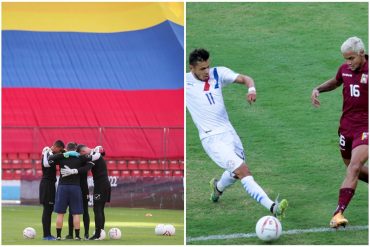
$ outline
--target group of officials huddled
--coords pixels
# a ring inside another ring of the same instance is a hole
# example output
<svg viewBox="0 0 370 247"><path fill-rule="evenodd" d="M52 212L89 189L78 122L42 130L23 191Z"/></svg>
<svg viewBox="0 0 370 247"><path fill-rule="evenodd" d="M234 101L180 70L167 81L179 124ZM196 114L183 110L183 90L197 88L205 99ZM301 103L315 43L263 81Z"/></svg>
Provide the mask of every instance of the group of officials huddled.
<svg viewBox="0 0 370 247"><path fill-rule="evenodd" d="M69 228L69 232L65 239L70 239L81 240L80 233L80 215L83 214L84 234L84 240L99 240L102 228L104 230L105 218L104 210L106 202L110 202L111 188L108 176L106 163L103 157L106 153L100 145L92 149L83 144L78 144L74 142L68 143L66 148L62 140L58 140L50 147L45 147L42 152L42 169L43 175L40 184L39 194L40 202L43 206L42 220L44 240L62 240L61 235L62 231L64 214L69 210L69 218L68 222ZM90 219L88 211L89 191L87 179L89 169L92 172L94 185L93 198L93 206L95 221L95 233L89 238L89 231ZM51 219L53 210L57 214L56 223L56 238L51 233ZM55 185L57 178L57 166L59 166L60 174L57 189Z"/></svg>

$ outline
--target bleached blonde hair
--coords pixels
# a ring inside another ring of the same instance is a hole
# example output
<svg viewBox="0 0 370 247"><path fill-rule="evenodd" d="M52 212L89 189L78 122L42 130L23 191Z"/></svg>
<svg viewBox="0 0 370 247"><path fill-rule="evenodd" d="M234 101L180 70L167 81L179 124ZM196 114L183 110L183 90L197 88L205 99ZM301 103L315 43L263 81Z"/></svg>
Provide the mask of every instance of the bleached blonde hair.
<svg viewBox="0 0 370 247"><path fill-rule="evenodd" d="M360 52L364 52L365 50L363 41L359 38L354 36L349 38L342 44L341 49L342 54L352 51L358 54L360 54Z"/></svg>

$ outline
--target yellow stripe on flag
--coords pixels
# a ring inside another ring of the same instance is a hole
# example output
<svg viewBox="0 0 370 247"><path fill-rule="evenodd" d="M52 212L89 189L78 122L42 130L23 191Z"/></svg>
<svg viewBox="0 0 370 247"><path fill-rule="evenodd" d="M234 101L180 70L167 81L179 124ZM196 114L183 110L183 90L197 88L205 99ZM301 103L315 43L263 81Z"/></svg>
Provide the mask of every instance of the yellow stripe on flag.
<svg viewBox="0 0 370 247"><path fill-rule="evenodd" d="M2 30L48 31L65 31L88 32L96 32L101 33L126 31L143 29L154 26L166 20L169 20L180 25L184 25L184 13L183 8L184 6L182 2L166 2L158 3L154 2L140 3L116 2L105 3L103 2L36 2L7 2L2 4Z"/></svg>

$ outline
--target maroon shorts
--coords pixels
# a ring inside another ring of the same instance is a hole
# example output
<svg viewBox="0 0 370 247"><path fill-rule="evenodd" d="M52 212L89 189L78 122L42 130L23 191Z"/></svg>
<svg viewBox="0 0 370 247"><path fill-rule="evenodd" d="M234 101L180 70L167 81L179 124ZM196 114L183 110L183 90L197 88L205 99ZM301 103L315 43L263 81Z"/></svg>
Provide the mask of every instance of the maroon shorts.
<svg viewBox="0 0 370 247"><path fill-rule="evenodd" d="M368 145L368 128L369 127L365 126L364 127L351 130L346 130L341 128L340 127L338 131L339 137L339 145L341 153L343 159L351 159L351 156L352 150L358 146L363 145Z"/></svg>

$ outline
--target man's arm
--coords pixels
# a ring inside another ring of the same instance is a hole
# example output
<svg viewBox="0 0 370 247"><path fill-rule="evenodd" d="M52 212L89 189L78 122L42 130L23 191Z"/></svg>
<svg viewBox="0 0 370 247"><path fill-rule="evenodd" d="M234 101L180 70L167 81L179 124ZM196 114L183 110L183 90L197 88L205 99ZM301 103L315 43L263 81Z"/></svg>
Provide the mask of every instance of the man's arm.
<svg viewBox="0 0 370 247"><path fill-rule="evenodd" d="M78 168L79 169L72 169L67 166L65 166L60 170L62 177L70 176L70 175L86 173L95 165L94 163L90 161L91 162L87 162L86 165L83 166Z"/></svg>
<svg viewBox="0 0 370 247"><path fill-rule="evenodd" d="M64 158L64 155L61 153L57 153L59 154L53 154L48 157L48 163L50 166L53 165L55 166L56 162L59 160Z"/></svg>
<svg viewBox="0 0 370 247"><path fill-rule="evenodd" d="M256 101L256 92L254 80L250 77L246 75L239 74L235 80L236 83L243 84L248 88L248 92L246 96L247 101L248 101L250 105L251 103Z"/></svg>
<svg viewBox="0 0 370 247"><path fill-rule="evenodd" d="M318 107L320 106L320 102L318 98L320 93L324 92L328 92L334 90L339 87L342 83L339 81L334 77L333 77L317 87L313 89L311 97L312 104L316 107Z"/></svg>

